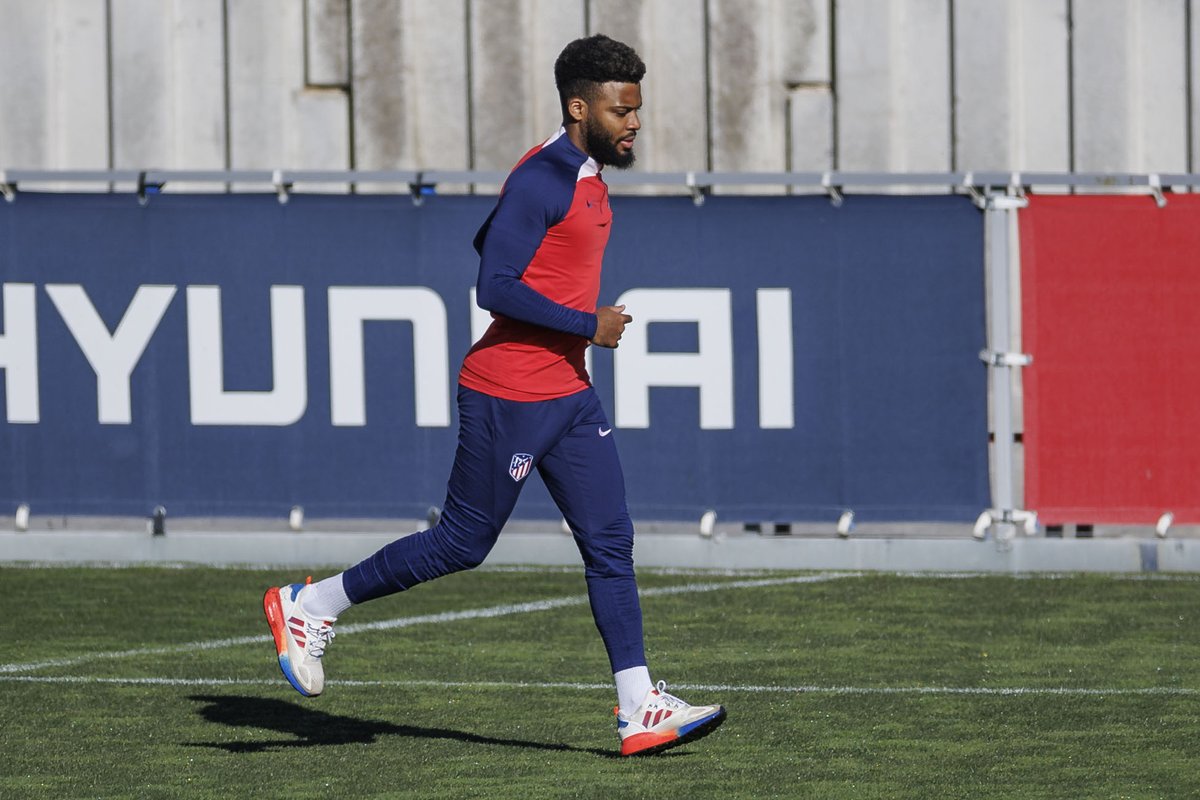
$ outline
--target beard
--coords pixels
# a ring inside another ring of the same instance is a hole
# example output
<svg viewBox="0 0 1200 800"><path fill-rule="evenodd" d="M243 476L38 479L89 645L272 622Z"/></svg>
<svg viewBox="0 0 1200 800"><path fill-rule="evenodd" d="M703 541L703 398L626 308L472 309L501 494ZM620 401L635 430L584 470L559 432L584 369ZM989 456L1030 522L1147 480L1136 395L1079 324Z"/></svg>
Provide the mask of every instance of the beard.
<svg viewBox="0 0 1200 800"><path fill-rule="evenodd" d="M598 162L603 165L609 165L619 169L626 169L634 164L636 157L634 150L622 152L617 145L620 139L616 140L611 139L606 131L600 126L593 126L586 121L583 124L583 131L587 152Z"/></svg>

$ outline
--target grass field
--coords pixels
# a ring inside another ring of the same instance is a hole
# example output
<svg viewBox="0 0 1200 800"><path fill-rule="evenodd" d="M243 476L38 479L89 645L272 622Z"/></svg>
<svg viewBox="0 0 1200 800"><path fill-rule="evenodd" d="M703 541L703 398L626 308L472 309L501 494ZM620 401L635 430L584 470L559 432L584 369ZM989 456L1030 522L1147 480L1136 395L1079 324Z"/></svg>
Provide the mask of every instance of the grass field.
<svg viewBox="0 0 1200 800"><path fill-rule="evenodd" d="M297 578L296 572L194 568L0 568L0 732L0 797L413 797L426 798L1057 797L1200 797L1200 581L1193 576L1146 579L1088 576L1037 578L765 573L641 573L651 670L687 700L725 703L729 721L703 741L646 759L618 759L607 663L584 599L582 576L573 570L484 570L454 576L346 613L325 662L329 683L322 697L304 700L280 678L259 602L265 587Z"/></svg>

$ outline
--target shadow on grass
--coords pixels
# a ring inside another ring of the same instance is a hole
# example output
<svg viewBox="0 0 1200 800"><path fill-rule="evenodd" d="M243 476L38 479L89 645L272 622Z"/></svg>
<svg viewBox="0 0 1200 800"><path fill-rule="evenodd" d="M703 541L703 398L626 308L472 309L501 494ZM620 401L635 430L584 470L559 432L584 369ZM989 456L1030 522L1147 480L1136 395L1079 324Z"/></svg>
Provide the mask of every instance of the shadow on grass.
<svg viewBox="0 0 1200 800"><path fill-rule="evenodd" d="M295 736L294 740L272 739L261 741L219 742L196 742L188 745L221 749L234 753L254 753L286 748L374 743L380 736L389 735L427 739L440 739L469 743L549 751L584 753L606 758L619 758L615 751L523 740L490 737L457 730L421 727L335 715L275 699L243 696L193 695L188 699L205 704L197 711L206 721L236 728L265 729Z"/></svg>

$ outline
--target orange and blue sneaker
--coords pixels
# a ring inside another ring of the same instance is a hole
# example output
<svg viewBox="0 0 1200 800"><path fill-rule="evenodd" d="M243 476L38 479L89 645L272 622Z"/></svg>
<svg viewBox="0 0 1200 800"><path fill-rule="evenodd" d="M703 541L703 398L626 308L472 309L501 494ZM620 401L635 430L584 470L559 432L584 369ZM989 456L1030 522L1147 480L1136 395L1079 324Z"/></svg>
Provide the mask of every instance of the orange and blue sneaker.
<svg viewBox="0 0 1200 800"><path fill-rule="evenodd" d="M302 611L300 600L311 581L309 577L307 584L293 584L268 589L263 599L264 609L277 649L279 665L284 676L295 689L305 696L312 697L322 693L324 685L324 674L321 660L327 647L335 635L332 626L334 619L320 619L309 617Z"/></svg>
<svg viewBox="0 0 1200 800"><path fill-rule="evenodd" d="M659 681L656 688L650 691L637 710L627 717L615 709L622 756L654 754L701 738L715 730L727 717L723 706L693 706L665 691L665 682Z"/></svg>

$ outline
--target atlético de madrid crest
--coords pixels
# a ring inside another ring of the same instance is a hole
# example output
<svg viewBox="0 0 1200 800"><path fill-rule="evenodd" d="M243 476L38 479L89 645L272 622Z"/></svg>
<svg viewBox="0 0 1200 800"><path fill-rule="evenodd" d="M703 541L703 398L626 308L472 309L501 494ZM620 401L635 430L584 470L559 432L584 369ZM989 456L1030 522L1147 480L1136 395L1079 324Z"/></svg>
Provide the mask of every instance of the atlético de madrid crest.
<svg viewBox="0 0 1200 800"><path fill-rule="evenodd" d="M525 453L517 453L512 456L509 470L509 474L513 480L518 482L527 476L531 469L533 460L533 455Z"/></svg>

